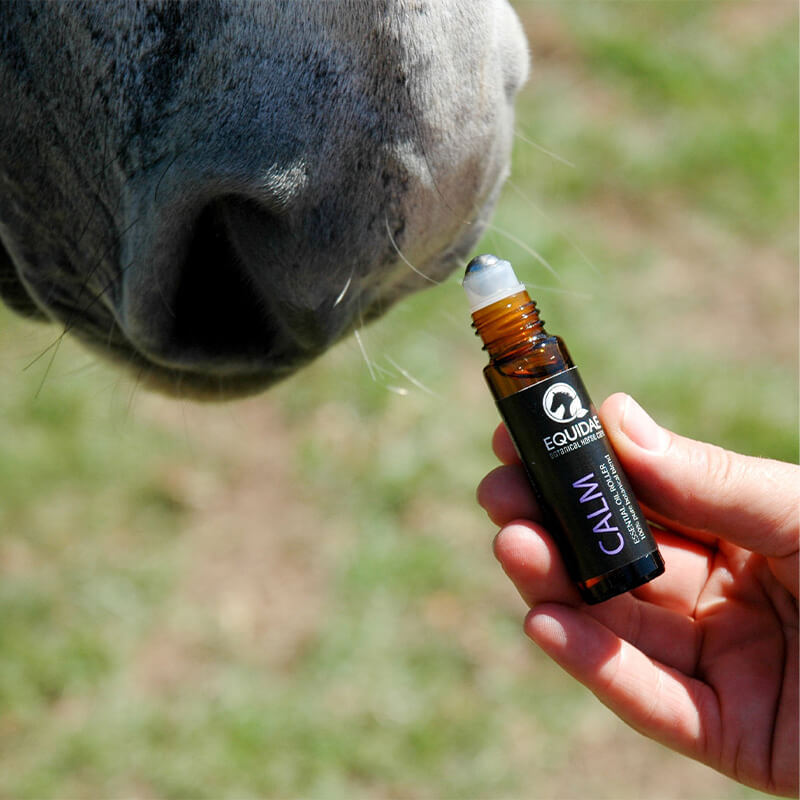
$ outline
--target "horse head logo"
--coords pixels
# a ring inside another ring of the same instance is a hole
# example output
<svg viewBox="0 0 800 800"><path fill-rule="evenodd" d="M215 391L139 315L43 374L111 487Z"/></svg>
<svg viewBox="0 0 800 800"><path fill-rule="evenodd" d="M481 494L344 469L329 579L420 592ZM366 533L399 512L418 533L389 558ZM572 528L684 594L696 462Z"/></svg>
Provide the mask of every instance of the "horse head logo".
<svg viewBox="0 0 800 800"><path fill-rule="evenodd" d="M566 424L584 417L588 415L589 411L583 407L581 400L576 391L571 385L564 383L555 383L548 388L543 397L543 409L548 417L553 421Z"/></svg>

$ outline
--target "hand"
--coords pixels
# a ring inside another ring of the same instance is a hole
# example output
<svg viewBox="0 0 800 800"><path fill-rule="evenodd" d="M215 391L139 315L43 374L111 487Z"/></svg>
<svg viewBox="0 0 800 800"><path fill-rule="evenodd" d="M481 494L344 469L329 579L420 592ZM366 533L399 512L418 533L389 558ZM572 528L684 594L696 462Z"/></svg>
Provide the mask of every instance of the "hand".
<svg viewBox="0 0 800 800"><path fill-rule="evenodd" d="M492 446L503 465L485 477L478 490L478 500L501 530L494 541L495 555L529 607L524 628L529 637L627 723L647 736L760 790L795 796L798 789L798 554L800 494L800 470L793 465L739 455L674 434L658 426L630 397L615 394L603 404L599 415L650 522L667 566L665 574L640 588L596 606L582 604L548 532L536 521L541 515L504 426L496 430Z"/></svg>

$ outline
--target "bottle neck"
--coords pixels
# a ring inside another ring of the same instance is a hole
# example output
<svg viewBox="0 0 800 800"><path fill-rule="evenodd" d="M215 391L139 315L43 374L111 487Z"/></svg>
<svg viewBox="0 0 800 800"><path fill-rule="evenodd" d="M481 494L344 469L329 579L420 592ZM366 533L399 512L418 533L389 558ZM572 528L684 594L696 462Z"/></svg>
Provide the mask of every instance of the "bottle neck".
<svg viewBox="0 0 800 800"><path fill-rule="evenodd" d="M484 349L489 355L492 362L500 361L515 357L529 350L548 335L543 326L545 322L540 319L538 309L525 290L476 311L472 314L473 326L484 343Z"/></svg>

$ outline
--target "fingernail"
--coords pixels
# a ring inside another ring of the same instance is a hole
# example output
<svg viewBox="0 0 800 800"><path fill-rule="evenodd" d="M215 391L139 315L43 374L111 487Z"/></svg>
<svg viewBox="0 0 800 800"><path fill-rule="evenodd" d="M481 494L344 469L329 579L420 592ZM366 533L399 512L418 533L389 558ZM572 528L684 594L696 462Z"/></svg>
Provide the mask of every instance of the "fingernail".
<svg viewBox="0 0 800 800"><path fill-rule="evenodd" d="M620 424L622 431L636 444L646 450L653 452L663 452L666 448L669 438L668 432L656 423L630 395L627 399Z"/></svg>

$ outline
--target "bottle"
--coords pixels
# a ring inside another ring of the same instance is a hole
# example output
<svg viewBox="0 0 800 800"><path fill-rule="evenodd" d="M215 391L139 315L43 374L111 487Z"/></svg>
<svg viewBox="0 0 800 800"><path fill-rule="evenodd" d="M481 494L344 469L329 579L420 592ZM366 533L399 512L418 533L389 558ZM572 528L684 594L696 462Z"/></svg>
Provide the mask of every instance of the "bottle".
<svg viewBox="0 0 800 800"><path fill-rule="evenodd" d="M544 524L554 537L570 575L586 603L595 604L640 586L663 573L664 563L641 510L563 341L546 333L534 302L516 276L510 263L489 254L476 257L467 266L463 286L470 303L474 327L491 359L483 373L523 464L542 511Z"/></svg>

